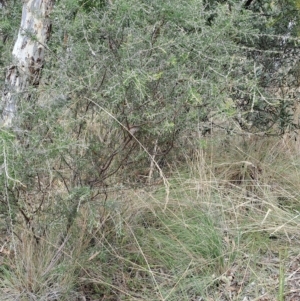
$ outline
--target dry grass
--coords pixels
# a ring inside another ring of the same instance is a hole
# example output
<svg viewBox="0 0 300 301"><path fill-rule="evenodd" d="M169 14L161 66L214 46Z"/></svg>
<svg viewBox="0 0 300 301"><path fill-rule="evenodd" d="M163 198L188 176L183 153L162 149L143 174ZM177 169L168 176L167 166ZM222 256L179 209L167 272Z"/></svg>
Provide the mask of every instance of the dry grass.
<svg viewBox="0 0 300 301"><path fill-rule="evenodd" d="M100 199L85 203L78 207L78 211L70 228L66 228L66 221L62 218L52 222L45 216L39 218L48 225L37 241L29 228L15 225L15 235L10 235L10 242L2 250L0 278L1 300L159 300L163 301L180 300L192 301L205 300L299 300L297 280L299 265L298 254L300 213L299 194L299 148L294 139L286 137L284 139L247 137L239 139L207 138L203 147L187 158L187 163L174 170L169 179L168 203L166 208L166 192L164 186L149 186L137 189L117 190L110 192L105 201Z"/></svg>

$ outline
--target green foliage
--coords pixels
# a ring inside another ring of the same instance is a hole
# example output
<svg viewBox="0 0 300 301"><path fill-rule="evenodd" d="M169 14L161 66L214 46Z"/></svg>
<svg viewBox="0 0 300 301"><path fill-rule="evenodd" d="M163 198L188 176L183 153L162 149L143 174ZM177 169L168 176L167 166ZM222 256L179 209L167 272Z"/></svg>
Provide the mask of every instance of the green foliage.
<svg viewBox="0 0 300 301"><path fill-rule="evenodd" d="M0 68L3 68L10 64L11 56L11 51L13 43L18 31L21 20L21 3L18 1L8 1L0 10ZM4 80L1 76L0 83Z"/></svg>
<svg viewBox="0 0 300 301"><path fill-rule="evenodd" d="M79 6L85 10L87 12L89 12L93 10L99 10L103 9L106 4L107 1L105 0L78 0L78 2Z"/></svg>
<svg viewBox="0 0 300 301"><path fill-rule="evenodd" d="M244 23L251 24L253 14L241 14L237 6L229 11L228 7L221 4L214 7L215 21L211 26L206 24L206 19L209 15L201 1L190 1L184 4L179 1L153 1L150 5L142 1L114 1L113 5L104 7L100 10L92 10L87 13L79 12L72 22L65 18L62 10L63 0L58 4L53 14L54 28L50 47L60 58L59 62L55 62L55 56L45 67L45 75L48 71L52 75L51 83L52 87L58 87L65 98L81 107L86 103L90 103L86 112L82 112L79 118L87 118L92 111L96 111L99 117L103 108L111 113L127 130L133 125L139 126L138 139L150 152L157 139L161 155L168 153L170 146L175 144L180 131L196 131L196 124L206 121L215 114L231 117L236 115L236 105L232 102L232 109L223 110L229 94L235 87L242 93L250 95L257 82L253 75L253 60L249 60L246 53L236 42L239 36L249 36L253 40L257 31L248 26L244 31ZM121 134L129 139L128 133L115 122L115 141L120 141ZM63 65L63 70L57 68ZM110 134L113 128L109 127Z"/></svg>
<svg viewBox="0 0 300 301"><path fill-rule="evenodd" d="M232 162L232 153L219 168L226 168L221 180L215 185L212 162L204 162L204 155L194 168L202 174L190 193L181 193L191 185L190 177L172 187L182 186L181 190L171 190L168 201L162 205L161 192L148 198L146 189L138 198L136 189L129 198L124 197L124 186L141 186L162 175L161 170L191 155L187 150L187 141L201 146L201 153L211 148L204 135L216 126L226 133L262 131L266 134L280 135L298 126L293 111L297 95L293 88L299 80L298 25L299 1L255 1L247 7L237 0L228 1L170 0L163 1L129 0L98 1L90 0L58 0L51 14L52 30L39 87L28 87L29 99L23 99L21 92L14 129L0 129L0 212L7 220L12 234L15 225L25 224L26 233L14 247L21 256L18 264L0 270L0 283L4 277L11 279L10 289L21 288L13 295L20 299L28 292L35 294L35 298L47 298L40 286L52 292L54 283L64 284L58 289L67 301L69 291L83 291L93 291L96 300L120 294L119 287L132 291L161 292L160 300L176 300L176 296L185 296L179 300L198 298L216 281L214 274L204 286L202 278L212 273L223 274L233 255L226 252L237 247L238 240L245 240L248 247L247 236L239 235L241 221L247 216L253 222L252 211L259 214L262 220L250 228L249 241L260 237L250 233L260 233L264 222L276 212L276 206L267 198L273 185L259 182L262 170L250 162L257 154L256 150L245 158L246 150L235 147L243 156ZM9 55L19 24L21 3L14 8L11 3L1 12L0 33L1 67L10 66ZM228 193L223 191L224 181L238 187L239 202L236 206ZM19 273L26 268L35 271L32 287L26 273ZM232 217L225 228L217 217ZM263 153L265 157L273 157L275 146ZM224 142L216 147L218 160L222 160L219 149L224 148ZM43 262L34 263L36 251L43 258ZM245 195L242 188L258 185ZM75 279L80 279L82 286L74 288ZM288 217L282 224L289 225L293 218ZM122 281L113 278L117 275L126 275ZM256 207L256 199L263 203ZM278 229L278 222L270 228ZM225 149L230 147L229 137ZM266 242L270 236L266 229ZM251 197L259 190L260 195Z"/></svg>
<svg viewBox="0 0 300 301"><path fill-rule="evenodd" d="M253 4L248 10L242 7L239 1L219 1L211 2L194 0L156 1L149 2L140 0L92 1L61 0L55 3L52 14L52 32L39 89L32 89L30 102L20 100L18 119L16 123L20 130L17 137L11 144L9 166L11 178L17 180L29 191L33 191L43 199L47 193L45 187L59 186L58 192L53 201L69 199L72 216L76 203L72 204L74 189L89 189L91 198L105 194L106 185L117 183L131 183L159 175L152 166L151 155L155 158L158 166L162 168L180 156L185 146L185 138L200 130L205 133L208 123L231 132L237 123L242 130L281 134L295 126L292 113L294 96L289 93L275 97L275 87L285 85L295 69L284 69L290 61L288 57L279 58L282 50L291 51L290 43L283 45L277 20L281 5L275 5L271 16L262 14L259 6ZM11 192L13 200L23 205L28 195L15 185ZM3 29L12 27L12 22L7 18L2 21Z"/></svg>

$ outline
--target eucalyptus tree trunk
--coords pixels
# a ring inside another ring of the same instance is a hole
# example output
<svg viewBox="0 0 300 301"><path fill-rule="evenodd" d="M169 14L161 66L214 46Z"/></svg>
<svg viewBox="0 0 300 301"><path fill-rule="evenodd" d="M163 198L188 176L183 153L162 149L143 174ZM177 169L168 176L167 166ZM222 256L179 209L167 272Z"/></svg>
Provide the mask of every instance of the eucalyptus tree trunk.
<svg viewBox="0 0 300 301"><path fill-rule="evenodd" d="M29 88L38 86L40 80L41 70L43 66L46 44L50 34L51 26L49 16L55 0L25 0L22 9L22 18L18 36L13 49L13 63L7 70L4 89L2 93L2 101L1 105L2 109L1 124L5 126L14 126L14 122L17 112L17 102L21 95L22 99L29 99L30 97Z"/></svg>

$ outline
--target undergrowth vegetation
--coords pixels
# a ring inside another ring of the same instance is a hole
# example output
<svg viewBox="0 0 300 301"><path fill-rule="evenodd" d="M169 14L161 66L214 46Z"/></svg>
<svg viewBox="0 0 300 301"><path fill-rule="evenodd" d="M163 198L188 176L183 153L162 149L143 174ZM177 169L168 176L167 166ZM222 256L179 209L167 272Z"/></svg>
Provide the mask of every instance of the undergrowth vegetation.
<svg viewBox="0 0 300 301"><path fill-rule="evenodd" d="M12 127L0 126L0 300L40 301L97 300L194 301L255 300L266 301L280 300L294 301L299 299L299 233L300 211L299 181L300 159L298 135L299 120L299 1L223 1L177 0L167 1L122 0L106 1L58 0L51 11L51 37L45 49L47 53L38 84L18 93L17 114ZM21 4L0 0L0 31L1 69L10 64L9 56L17 30L16 19L21 16ZM1 85L7 89L7 81L1 77ZM25 33L32 40L35 34Z"/></svg>
<svg viewBox="0 0 300 301"><path fill-rule="evenodd" d="M52 193L42 207L30 220L15 216L20 222L15 222L1 247L1 280L2 300L80 300L85 297L94 300L223 300L228 297L232 300L254 299L275 300L278 295L289 291L293 278L286 274L288 269L287 260L293 261L298 255L297 248L299 240L299 192L298 174L299 154L297 142L292 138L279 139L275 138L253 139L250 145L248 138L226 138L216 135L202 140L205 147L195 149L192 157L188 156L183 168L179 169L174 166L167 177L169 182L168 193L163 183L137 188L116 187L106 191L106 197L86 201L88 192L80 191L74 192L72 202L69 198L54 200ZM57 195L64 186L57 181L52 185ZM23 212L30 213L24 202ZM71 211L70 202L77 205Z"/></svg>

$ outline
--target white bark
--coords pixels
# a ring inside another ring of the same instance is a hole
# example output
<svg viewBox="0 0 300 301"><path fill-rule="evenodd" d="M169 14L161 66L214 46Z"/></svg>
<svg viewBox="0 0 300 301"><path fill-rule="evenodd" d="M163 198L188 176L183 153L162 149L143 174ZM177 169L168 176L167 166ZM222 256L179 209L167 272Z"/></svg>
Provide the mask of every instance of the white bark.
<svg viewBox="0 0 300 301"><path fill-rule="evenodd" d="M6 75L5 86L2 96L2 118L1 123L5 126L13 126L13 121L16 116L17 108L17 100L22 93L22 99L28 99L29 95L26 93L26 89L30 86L38 86L40 77L41 70L44 60L45 46L50 34L50 22L49 15L53 6L54 0L25 0L22 11L22 18L17 40L12 53L14 60L13 64L8 70Z"/></svg>

